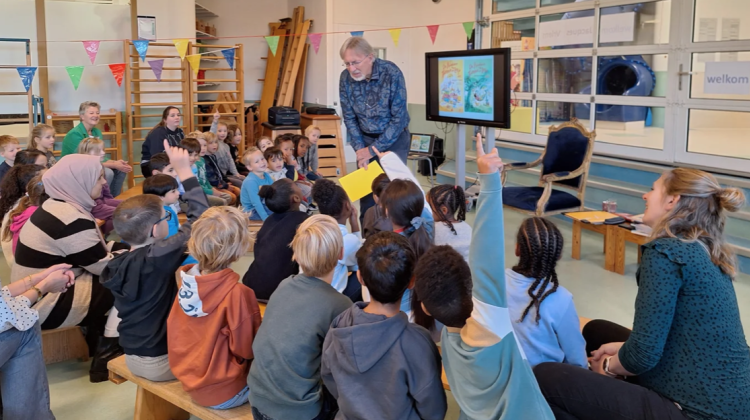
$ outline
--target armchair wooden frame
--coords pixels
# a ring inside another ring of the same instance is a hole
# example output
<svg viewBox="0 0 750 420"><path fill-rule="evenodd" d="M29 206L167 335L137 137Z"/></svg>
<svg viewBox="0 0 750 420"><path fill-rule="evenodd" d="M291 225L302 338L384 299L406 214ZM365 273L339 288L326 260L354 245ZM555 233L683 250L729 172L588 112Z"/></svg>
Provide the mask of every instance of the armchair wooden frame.
<svg viewBox="0 0 750 420"><path fill-rule="evenodd" d="M560 214L572 211L583 211L584 207L585 189L594 146L595 139L596 135L595 131L589 132L576 118L572 118L570 122L566 122L549 128L549 135L565 128L573 128L579 131L587 138L589 143L586 154L582 163L578 168L570 172L541 175L538 186L545 188L537 203L536 210L533 212L510 206L505 206L520 212L533 216L548 216ZM547 212L545 210L552 192L553 185L574 191L581 204L579 208L569 208ZM513 163L504 165L501 175L502 184L505 185L507 174L509 171L533 168L542 164L547 150L547 144L544 151L537 159L532 162L526 163L520 162L514 165ZM580 176L581 179L577 188L558 182L564 180L573 179Z"/></svg>

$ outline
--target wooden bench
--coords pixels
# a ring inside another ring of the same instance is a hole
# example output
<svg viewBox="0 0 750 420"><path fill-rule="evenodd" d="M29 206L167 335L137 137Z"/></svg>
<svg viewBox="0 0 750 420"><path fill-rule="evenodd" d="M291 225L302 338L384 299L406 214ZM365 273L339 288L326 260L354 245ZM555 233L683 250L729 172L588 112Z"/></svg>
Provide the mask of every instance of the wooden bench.
<svg viewBox="0 0 750 420"><path fill-rule="evenodd" d="M119 384L130 381L137 385L134 420L188 420L191 414L203 420L253 419L250 405L246 404L230 410L216 410L201 406L192 401L191 397L184 391L181 383L176 380L165 382L155 382L133 375L126 366L125 357L122 356L108 362L109 380L115 384Z"/></svg>
<svg viewBox="0 0 750 420"><path fill-rule="evenodd" d="M42 349L45 364L51 364L74 359L78 359L85 361L89 361L89 349L84 337L80 328L76 326L51 330L46 330L42 332Z"/></svg>

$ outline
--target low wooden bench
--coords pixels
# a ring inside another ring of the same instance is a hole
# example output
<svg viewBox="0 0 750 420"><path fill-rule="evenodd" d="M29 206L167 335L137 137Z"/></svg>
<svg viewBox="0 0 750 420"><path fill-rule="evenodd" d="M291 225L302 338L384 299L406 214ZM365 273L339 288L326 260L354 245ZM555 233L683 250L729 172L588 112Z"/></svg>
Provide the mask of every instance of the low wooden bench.
<svg viewBox="0 0 750 420"><path fill-rule="evenodd" d="M191 397L184 391L181 383L176 380L165 382L155 382L133 375L126 366L125 357L122 356L108 362L109 380L115 384L119 384L130 381L137 385L134 420L188 420L191 414L203 420L253 419L250 405L246 404L230 410L216 410L201 406L192 401Z"/></svg>
<svg viewBox="0 0 750 420"><path fill-rule="evenodd" d="M79 359L83 361L89 361L89 349L84 337L80 328L76 326L51 330L46 330L42 332L42 349L45 364L51 364L74 359Z"/></svg>

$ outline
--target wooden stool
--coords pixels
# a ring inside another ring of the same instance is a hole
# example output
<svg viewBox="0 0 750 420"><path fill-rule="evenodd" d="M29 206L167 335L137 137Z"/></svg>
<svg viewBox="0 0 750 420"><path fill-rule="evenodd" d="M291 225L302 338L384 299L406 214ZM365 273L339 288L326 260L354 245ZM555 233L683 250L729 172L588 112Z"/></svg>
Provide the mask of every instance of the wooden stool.
<svg viewBox="0 0 750 420"><path fill-rule="evenodd" d="M121 356L108 362L109 380L115 384L119 384L130 381L137 385L134 420L188 420L191 414L203 420L253 419L251 406L247 404L228 410L214 410L194 403L191 398L184 390L181 383L176 380L164 382L155 382L133 375L126 366L125 357Z"/></svg>
<svg viewBox="0 0 750 420"><path fill-rule="evenodd" d="M278 136L288 133L301 135L302 133L300 126L275 126L265 121L262 125L262 135L270 137L273 142Z"/></svg>
<svg viewBox="0 0 750 420"><path fill-rule="evenodd" d="M79 326L42 331L42 348L45 364L51 364L72 359L79 359L83 361L89 361L89 349Z"/></svg>
<svg viewBox="0 0 750 420"><path fill-rule="evenodd" d="M309 126L317 126L321 131L321 137L318 142L319 172L326 177L340 177L347 174L346 163L343 138L341 132L341 117L334 115L316 115L304 113L301 116L301 125L303 129Z"/></svg>

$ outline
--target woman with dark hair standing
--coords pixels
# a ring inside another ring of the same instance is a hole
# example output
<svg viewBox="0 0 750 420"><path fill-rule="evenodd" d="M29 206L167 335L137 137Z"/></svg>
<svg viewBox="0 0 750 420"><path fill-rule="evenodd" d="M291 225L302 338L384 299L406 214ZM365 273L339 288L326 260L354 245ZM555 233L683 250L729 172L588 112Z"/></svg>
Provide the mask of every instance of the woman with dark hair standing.
<svg viewBox="0 0 750 420"><path fill-rule="evenodd" d="M180 109L174 106L169 106L164 109L161 120L147 135L142 145L142 151L141 166L143 177L151 177L151 171L148 165L151 156L164 151L164 139L172 146L179 146L181 141L185 136L183 131L180 127L181 119Z"/></svg>
<svg viewBox="0 0 750 420"><path fill-rule="evenodd" d="M736 188L723 188L711 174L694 169L676 168L662 175L653 185L652 190L643 196L646 206L643 223L653 228L652 241L643 246L642 262L636 277L639 287L635 305L635 316L632 331L608 321L593 320L583 330L592 371L557 363L542 363L534 369L540 387L557 419L661 420L682 419L711 420L750 419L750 353L743 330L733 283L738 270L735 255L724 237L725 211L736 212L746 204L743 192Z"/></svg>

